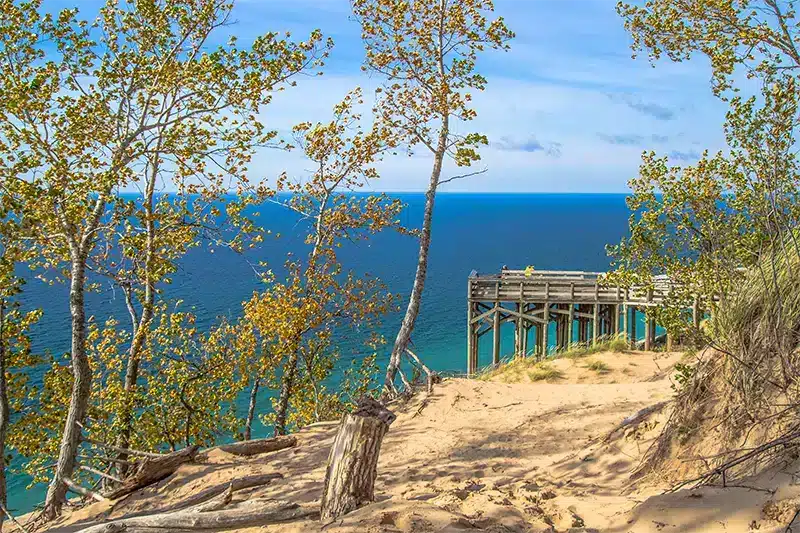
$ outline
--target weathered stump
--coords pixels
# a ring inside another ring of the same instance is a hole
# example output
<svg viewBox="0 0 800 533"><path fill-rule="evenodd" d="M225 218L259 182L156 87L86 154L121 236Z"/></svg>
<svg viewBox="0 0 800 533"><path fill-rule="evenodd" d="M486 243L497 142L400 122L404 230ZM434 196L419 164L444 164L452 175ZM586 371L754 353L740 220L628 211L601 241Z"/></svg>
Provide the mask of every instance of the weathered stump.
<svg viewBox="0 0 800 533"><path fill-rule="evenodd" d="M356 410L343 416L329 456L324 488L321 504L320 519L325 522L352 511L367 503L374 501L374 485L377 474L377 464L383 439L396 415L372 398L364 397L358 403Z"/></svg>

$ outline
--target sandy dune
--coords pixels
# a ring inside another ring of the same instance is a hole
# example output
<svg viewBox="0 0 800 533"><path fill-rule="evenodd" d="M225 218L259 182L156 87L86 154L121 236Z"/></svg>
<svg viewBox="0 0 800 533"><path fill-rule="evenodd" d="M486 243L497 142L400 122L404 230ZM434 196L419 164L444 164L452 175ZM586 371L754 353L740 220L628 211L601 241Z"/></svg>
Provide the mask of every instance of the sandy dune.
<svg viewBox="0 0 800 533"><path fill-rule="evenodd" d="M629 477L663 421L663 414L650 415L637 424L612 432L625 419L644 408L671 398L670 370L680 354L600 354L584 359L554 361L562 376L550 382L509 383L458 379L446 380L427 401L418 397L406 405L393 407L399 415L386 438L380 462L376 502L324 527L312 520L254 528L265 531L388 532L458 531L525 532L545 531L672 532L704 531L715 532L781 532L800 503L800 487L793 486L793 470L765 473L739 488L705 488L664 495L656 474L633 486ZM330 425L299 431L300 446L244 460L221 452L212 454L204 463L185 466L169 479L113 504L94 504L66 516L54 530L73 531L94 520L166 509L201 489L239 476L278 471L285 477L266 487L237 493L235 499L263 497L315 504L321 493L328 450L336 428ZM607 368L598 371L587 368L590 361L602 361Z"/></svg>

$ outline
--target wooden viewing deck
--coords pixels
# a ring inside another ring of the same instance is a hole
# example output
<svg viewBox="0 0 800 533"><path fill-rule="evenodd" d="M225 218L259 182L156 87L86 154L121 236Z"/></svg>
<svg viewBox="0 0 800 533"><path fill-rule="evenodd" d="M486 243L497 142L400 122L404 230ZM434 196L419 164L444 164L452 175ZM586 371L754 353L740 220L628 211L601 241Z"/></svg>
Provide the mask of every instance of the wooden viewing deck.
<svg viewBox="0 0 800 533"><path fill-rule="evenodd" d="M605 285L600 282L603 273L575 271L534 271L527 274L522 270L504 270L499 274L479 275L473 271L468 281L468 313L467 360L468 374L473 375L478 369L478 339L491 331L493 338L492 361L496 366L500 361L500 326L507 321L515 323L514 356L535 355L540 358L546 357L550 347L550 324L555 323L555 348L562 351L575 343L597 343L601 337L624 334L632 342L636 341L637 309L660 304L672 285L666 277L654 277L652 290L628 289ZM644 350L650 350L655 344L656 323L651 319L645 323ZM692 308L695 325L699 324L701 314L697 301ZM531 329L535 333L531 340Z"/></svg>

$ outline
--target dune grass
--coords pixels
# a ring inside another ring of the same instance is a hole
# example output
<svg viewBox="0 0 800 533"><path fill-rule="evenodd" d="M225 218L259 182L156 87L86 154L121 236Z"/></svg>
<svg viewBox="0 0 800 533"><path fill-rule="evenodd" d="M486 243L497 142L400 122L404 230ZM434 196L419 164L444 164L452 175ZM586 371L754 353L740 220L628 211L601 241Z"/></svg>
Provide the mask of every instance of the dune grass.
<svg viewBox="0 0 800 533"><path fill-rule="evenodd" d="M594 371L600 374L605 374L611 371L610 367L605 363L601 361L597 360L592 360L587 363L586 368L589 370Z"/></svg>
<svg viewBox="0 0 800 533"><path fill-rule="evenodd" d="M535 382L540 381L549 381L563 378L563 373L559 370L553 367L550 363L545 361L534 364L527 374L530 380Z"/></svg>
<svg viewBox="0 0 800 533"><path fill-rule="evenodd" d="M564 376L559 370L553 367L546 361L539 361L533 356L522 358L505 358L497 367L486 367L474 378L480 380L496 380L504 382L520 382L526 375L532 381L546 381L558 379ZM574 344L569 349L549 355L548 360L563 358L572 359L581 359L597 353L608 352L624 353L629 347L624 337L620 336L600 339L597 344ZM593 361L586 367L601 374L610 371L610 367L599 361Z"/></svg>
<svg viewBox="0 0 800 533"><path fill-rule="evenodd" d="M595 344L590 343L574 344L565 350L557 353L554 357L572 359L581 358L598 353L605 352L614 352L621 353L626 351L630 348L627 341L622 335L618 336L602 338Z"/></svg>

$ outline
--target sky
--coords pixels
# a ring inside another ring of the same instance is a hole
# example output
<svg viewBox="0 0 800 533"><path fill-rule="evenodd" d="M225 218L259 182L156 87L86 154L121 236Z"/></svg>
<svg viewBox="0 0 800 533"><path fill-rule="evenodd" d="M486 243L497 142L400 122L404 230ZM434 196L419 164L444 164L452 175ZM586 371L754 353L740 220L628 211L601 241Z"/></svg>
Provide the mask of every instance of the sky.
<svg viewBox="0 0 800 533"><path fill-rule="evenodd" d="M442 190L457 192L626 192L628 179L636 175L643 150L655 150L676 165L692 164L706 148L713 151L725 148L722 127L726 106L711 94L709 62L703 57L677 64L664 60L652 66L646 57L631 58L630 39L616 10L614 0L495 0L496 12L516 34L509 52L486 52L479 60L478 69L488 80L487 90L473 97L478 117L459 133L478 132L488 135L490 145L481 149L482 160L474 168L486 173L443 185ZM263 32L288 30L299 40L318 27L336 43L322 77L302 77L297 86L278 94L264 115L268 127L287 133L298 122L329 120L332 106L357 85L369 92L379 82L362 72L363 51L358 24L350 17L348 0L238 0L232 18L234 23L226 28L244 43ZM368 184L369 191L422 191L427 186L432 159L422 155L386 159L380 166L381 178ZM311 167L300 154L272 151L259 154L250 168L255 175L270 177L284 172L300 177ZM82 0L79 5L85 17L97 8L98 0ZM461 173L451 166L446 167L442 178Z"/></svg>
<svg viewBox="0 0 800 533"><path fill-rule="evenodd" d="M646 57L631 59L630 39L612 0L495 0L496 11L516 34L509 52L487 52L477 67L488 79L487 91L474 97L478 118L469 125L469 131L485 132L491 144L481 150L482 160L476 167L489 169L485 174L445 184L442 190L494 192L626 192L628 180L636 175L643 150L655 150L677 165L694 162L705 149L716 150L724 147L722 128L726 107L710 93L710 69L704 57L680 64L663 61L653 67ZM295 117L307 113L315 119L326 120L331 106L355 85L369 87L374 81L359 72L364 55L357 24L350 18L348 0L240 0L234 17L245 34L269 27L289 28L298 36L318 27L334 39L335 46L325 74L279 96L271 109L280 129ZM427 183L431 159L422 157L389 160L381 167L381 179L371 185L377 190L423 190ZM258 162L274 172L277 161ZM457 169L447 168L444 175L458 173Z"/></svg>

